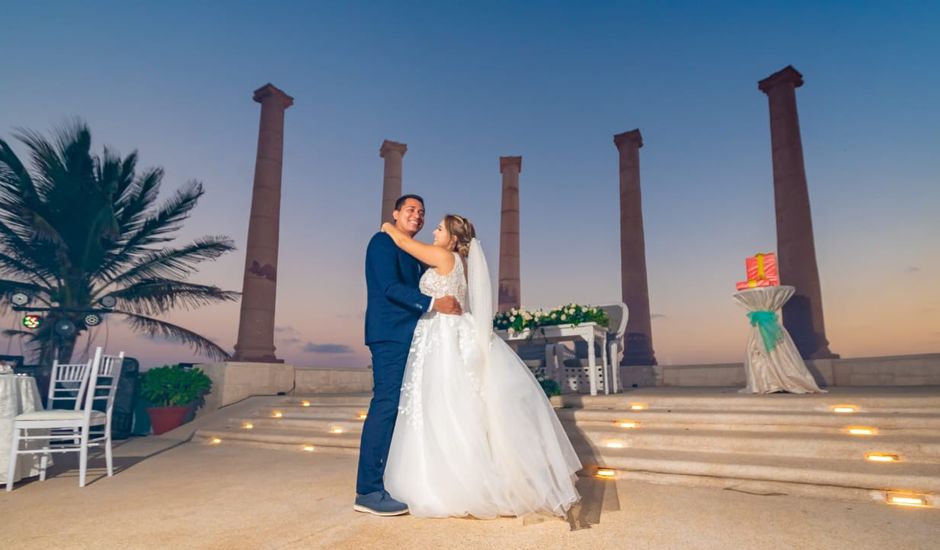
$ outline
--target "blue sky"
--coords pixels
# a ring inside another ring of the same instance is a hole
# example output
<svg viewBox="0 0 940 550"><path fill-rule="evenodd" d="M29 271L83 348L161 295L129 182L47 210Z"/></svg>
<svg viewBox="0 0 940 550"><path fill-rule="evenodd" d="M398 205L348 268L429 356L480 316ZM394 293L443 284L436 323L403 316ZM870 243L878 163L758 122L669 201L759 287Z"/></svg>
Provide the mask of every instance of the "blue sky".
<svg viewBox="0 0 940 550"><path fill-rule="evenodd" d="M644 135L641 168L654 346L661 363L740 361L747 321L729 298L747 255L776 247L767 103L756 82L791 63L807 81L797 92L828 335L833 351L848 356L940 351L940 262L938 258L940 146L940 8L936 2L588 2L398 2L166 2L2 2L0 136L8 140L16 126L45 131L75 115L88 121L98 144L140 152L143 164L165 167L164 194L191 178L204 182L208 192L181 236L228 234L241 250L203 269L198 278L239 291L259 117L251 91L270 81L296 98L286 117L278 324L279 354L295 364L360 366L369 362L361 334L364 287L361 274L364 246L379 221L382 169L378 148L384 138L405 142L404 189L427 197L429 224L453 210L474 219L494 271L498 254L499 155L521 155L522 299L527 306L550 306L571 301L601 303L620 299L617 155L611 136L638 127ZM168 315L231 348L237 331L237 304ZM184 348L133 336L114 319L107 326L109 346L119 345L148 364L192 358Z"/></svg>

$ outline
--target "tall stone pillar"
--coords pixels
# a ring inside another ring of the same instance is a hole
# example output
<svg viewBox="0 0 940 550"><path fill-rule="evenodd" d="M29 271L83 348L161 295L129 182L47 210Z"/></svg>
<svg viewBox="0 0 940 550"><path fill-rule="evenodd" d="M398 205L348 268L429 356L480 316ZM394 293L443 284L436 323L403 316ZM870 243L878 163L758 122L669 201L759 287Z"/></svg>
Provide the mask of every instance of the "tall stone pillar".
<svg viewBox="0 0 940 550"><path fill-rule="evenodd" d="M499 159L502 178L501 212L499 260L498 312L502 312L521 307L520 260L519 181L519 176L521 172L522 156L504 156Z"/></svg>
<svg viewBox="0 0 940 550"><path fill-rule="evenodd" d="M261 104L260 126L246 252L246 256L238 334L234 357L234 361L251 362L282 362L275 357L274 335L281 185L283 157L284 119L285 110L293 104L293 98L269 83L254 92L253 100Z"/></svg>
<svg viewBox="0 0 940 550"><path fill-rule="evenodd" d="M767 95L769 103L776 219L778 265L782 284L791 285L796 288L795 294L783 308L783 322L804 359L838 358L829 349L825 331L819 280L796 100L795 89L803 85L802 75L790 65L758 83L759 89Z"/></svg>
<svg viewBox="0 0 940 550"><path fill-rule="evenodd" d="M621 365L656 365L651 336L651 321L645 252L645 245L640 184L639 149L643 145L641 133L637 128L614 136L614 143L619 153L621 253L622 300L628 307L628 319L625 336L625 351Z"/></svg>
<svg viewBox="0 0 940 550"><path fill-rule="evenodd" d="M380 155L385 161L383 183L383 193L381 217L380 223L385 222L393 223L392 214L396 200L402 195L402 169L403 157L407 150L407 144L384 140L380 148Z"/></svg>

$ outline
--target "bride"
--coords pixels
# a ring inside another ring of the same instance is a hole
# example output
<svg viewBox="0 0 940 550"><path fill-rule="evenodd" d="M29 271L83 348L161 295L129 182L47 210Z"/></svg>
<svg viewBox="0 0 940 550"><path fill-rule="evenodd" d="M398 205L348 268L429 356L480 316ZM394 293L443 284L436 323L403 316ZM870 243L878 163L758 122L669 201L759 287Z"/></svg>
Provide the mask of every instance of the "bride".
<svg viewBox="0 0 940 550"><path fill-rule="evenodd" d="M385 487L395 499L405 502L413 515L430 517L469 516L488 518L543 512L562 516L580 498L573 481L581 465L543 390L522 360L492 330L492 295L487 265L470 220L457 215L447 215L434 231L434 244L420 243L388 223L381 226L397 246L429 267L420 280L420 292L433 297L456 296L466 313L460 316L425 313L417 323L404 374L401 399L385 472Z"/></svg>

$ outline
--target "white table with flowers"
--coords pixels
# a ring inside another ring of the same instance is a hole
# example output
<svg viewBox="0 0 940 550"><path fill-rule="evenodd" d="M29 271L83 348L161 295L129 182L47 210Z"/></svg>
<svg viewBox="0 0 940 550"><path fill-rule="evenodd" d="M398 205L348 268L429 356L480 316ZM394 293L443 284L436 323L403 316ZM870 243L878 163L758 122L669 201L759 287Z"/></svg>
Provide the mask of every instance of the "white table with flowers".
<svg viewBox="0 0 940 550"><path fill-rule="evenodd" d="M605 374L604 392L610 394L609 376L607 375L608 365L607 355L605 350L607 334L607 328L595 322L586 322L578 324L549 325L527 328L519 332L508 330L498 330L494 332L510 345L517 345L534 342L553 343L582 340L586 342L588 347L588 375L590 395L597 395L598 387L597 367L594 350L596 345L600 347L600 354L602 358L602 367ZM546 370L555 363L555 358L546 351ZM560 377L560 368L555 364L552 370ZM556 379L560 385L564 381Z"/></svg>
<svg viewBox="0 0 940 550"><path fill-rule="evenodd" d="M0 484L6 484L11 450L14 418L20 414L43 409L36 381L33 377L10 373L0 373ZM40 472L40 464L41 454L27 454L18 456L16 469L13 478L14 482L26 477L38 476Z"/></svg>

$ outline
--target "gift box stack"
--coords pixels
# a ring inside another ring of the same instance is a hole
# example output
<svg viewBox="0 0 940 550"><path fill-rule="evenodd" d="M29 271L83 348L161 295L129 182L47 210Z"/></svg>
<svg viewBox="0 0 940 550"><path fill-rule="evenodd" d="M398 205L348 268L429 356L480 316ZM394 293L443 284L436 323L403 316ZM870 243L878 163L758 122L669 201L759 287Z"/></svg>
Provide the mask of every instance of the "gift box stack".
<svg viewBox="0 0 940 550"><path fill-rule="evenodd" d="M752 288L774 286L780 286L776 257L774 253L759 253L746 259L746 263L747 281L738 282L736 286L737 290L742 290Z"/></svg>

